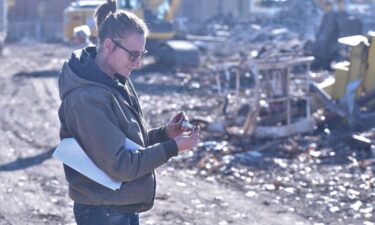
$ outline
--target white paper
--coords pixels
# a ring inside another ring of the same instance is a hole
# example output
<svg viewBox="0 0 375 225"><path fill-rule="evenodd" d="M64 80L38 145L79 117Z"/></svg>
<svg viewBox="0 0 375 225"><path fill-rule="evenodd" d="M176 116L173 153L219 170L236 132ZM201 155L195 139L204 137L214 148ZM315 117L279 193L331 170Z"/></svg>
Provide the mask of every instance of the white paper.
<svg viewBox="0 0 375 225"><path fill-rule="evenodd" d="M73 169L89 178L98 183L113 190L119 189L121 185L121 182L117 182L111 179L110 177L97 167L87 155L74 138L64 138L57 147L53 154L53 157L58 159ZM131 151L142 149L142 147L129 139L125 139L125 149Z"/></svg>
<svg viewBox="0 0 375 225"><path fill-rule="evenodd" d="M141 146L129 139L125 138L125 149L129 151L133 151L142 149L143 147Z"/></svg>

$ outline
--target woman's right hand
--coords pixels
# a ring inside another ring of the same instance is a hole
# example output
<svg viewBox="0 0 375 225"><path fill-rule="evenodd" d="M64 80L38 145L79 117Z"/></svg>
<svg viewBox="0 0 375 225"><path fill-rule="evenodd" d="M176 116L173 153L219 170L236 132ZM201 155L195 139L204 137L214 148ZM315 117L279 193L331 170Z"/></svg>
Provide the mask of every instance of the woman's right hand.
<svg viewBox="0 0 375 225"><path fill-rule="evenodd" d="M178 147L178 151L180 152L191 149L196 146L199 140L199 131L200 129L198 125L197 128L194 130L188 133L184 132L174 138L174 139L176 142Z"/></svg>

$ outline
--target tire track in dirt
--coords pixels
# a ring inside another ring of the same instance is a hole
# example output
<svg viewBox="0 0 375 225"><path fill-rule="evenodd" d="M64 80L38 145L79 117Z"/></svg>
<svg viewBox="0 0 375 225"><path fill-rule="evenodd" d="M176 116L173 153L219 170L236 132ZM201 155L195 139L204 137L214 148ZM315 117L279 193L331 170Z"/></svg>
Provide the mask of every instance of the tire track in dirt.
<svg viewBox="0 0 375 225"><path fill-rule="evenodd" d="M45 160L50 158L51 150L58 141L58 123L57 110L59 103L56 72L46 77L38 75L45 75L44 71L57 71L61 68L60 59L55 59L53 54L47 54L40 50L34 51L40 47L44 49L45 45L38 45L31 47L15 46L10 46L10 50L2 60L0 67L0 91L2 98L0 98L0 140L2 144L0 148L0 201L13 203L6 206L0 207L0 225L49 224L64 225L73 223L70 201L67 195L67 189L61 164L54 160ZM51 45L46 47L52 50Z"/></svg>
<svg viewBox="0 0 375 225"><path fill-rule="evenodd" d="M48 78L44 79L23 77L13 77L10 79L4 78L0 83L3 101L0 101L0 106L2 113L1 120L1 129L4 131L10 132L19 140L29 144L34 148L45 149L53 146L42 143L56 143L58 124L57 110L59 103L57 85L57 78ZM33 137L36 131L46 134L38 137ZM40 141L35 140L41 138ZM56 132L49 132L52 130Z"/></svg>
<svg viewBox="0 0 375 225"><path fill-rule="evenodd" d="M52 98L48 96L30 99L30 96L36 96L44 94L37 94L36 89L32 86L26 87L26 84L9 91L12 93L5 97L8 101L2 101L0 104L2 111L1 121L2 127L1 126L2 131L11 132L17 140L22 141L37 149L44 149L51 148L53 144L44 144L49 143L54 139L56 139L57 131L53 132L49 132L47 129L51 125L49 121L55 121L55 125L57 121L56 105L59 104ZM38 131L46 134L42 136L35 136ZM40 88L45 88L47 85L42 84ZM53 129L58 129L56 124ZM11 85L16 86L16 84L12 84ZM20 90L24 90L21 93ZM47 93L44 90L43 93Z"/></svg>

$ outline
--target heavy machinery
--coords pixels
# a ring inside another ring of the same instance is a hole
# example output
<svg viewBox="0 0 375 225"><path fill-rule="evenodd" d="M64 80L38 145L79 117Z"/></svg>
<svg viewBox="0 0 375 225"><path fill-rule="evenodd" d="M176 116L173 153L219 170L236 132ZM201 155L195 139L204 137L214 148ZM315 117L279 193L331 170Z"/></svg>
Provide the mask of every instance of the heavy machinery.
<svg viewBox="0 0 375 225"><path fill-rule="evenodd" d="M352 127L359 125L364 126L368 123L375 107L375 32L369 32L366 36L360 35L345 37L339 39L340 43L349 47L349 52L348 61L343 61L334 65L335 73L331 76L321 81L311 85L311 91L317 93L318 99L332 112L342 118L346 119Z"/></svg>
<svg viewBox="0 0 375 225"><path fill-rule="evenodd" d="M81 1L77 1L73 2L64 10L63 15L63 25L64 33L63 31L65 41L72 41L74 38L74 28L84 25L86 25L90 28L92 37L93 40L97 33L95 21L93 15L97 7L101 4L105 2L104 0L83 0Z"/></svg>
<svg viewBox="0 0 375 225"><path fill-rule="evenodd" d="M4 42L6 37L7 31L7 0L0 0L0 54L1 56L4 45Z"/></svg>
<svg viewBox="0 0 375 225"><path fill-rule="evenodd" d="M349 48L348 60L334 64L333 68L335 69L333 79L328 79L321 83L320 87L324 89L330 97L331 99L338 100L342 99L347 94L349 83L358 82L355 94L357 97L375 94L375 32L369 32L369 34L365 36L361 35L357 35L340 38L339 42Z"/></svg>
<svg viewBox="0 0 375 225"><path fill-rule="evenodd" d="M146 48L150 52L155 56L157 62L179 68L192 67L197 67L199 64L199 50L193 43L184 39L184 34L183 34L177 30L173 23L176 11L181 6L181 0L116 0L117 6L120 9L128 10L134 13L145 21L150 30ZM92 36L95 37L97 33L93 16L94 12L98 5L102 4L104 1L81 0L73 3L67 8L64 11L64 35L66 40L72 40L73 38L74 28L82 25L87 25L90 27Z"/></svg>

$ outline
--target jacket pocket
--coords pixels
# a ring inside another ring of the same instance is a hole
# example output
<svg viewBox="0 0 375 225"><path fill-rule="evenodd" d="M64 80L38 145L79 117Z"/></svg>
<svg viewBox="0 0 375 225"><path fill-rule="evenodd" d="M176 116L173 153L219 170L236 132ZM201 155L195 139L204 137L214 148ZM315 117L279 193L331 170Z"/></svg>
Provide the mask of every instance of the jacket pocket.
<svg viewBox="0 0 375 225"><path fill-rule="evenodd" d="M155 186L154 178L152 173L150 173L137 179L123 184L118 192L118 203L119 205L126 204L124 205L133 204L147 204L153 201L154 196Z"/></svg>

